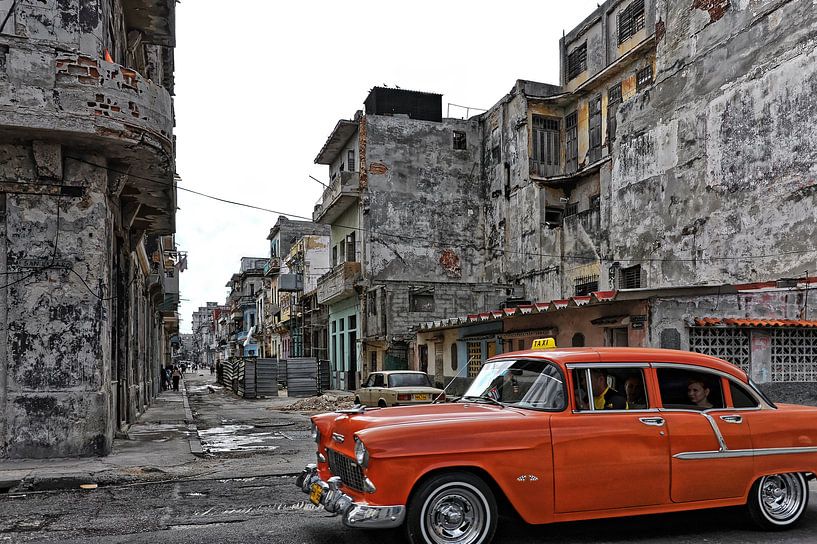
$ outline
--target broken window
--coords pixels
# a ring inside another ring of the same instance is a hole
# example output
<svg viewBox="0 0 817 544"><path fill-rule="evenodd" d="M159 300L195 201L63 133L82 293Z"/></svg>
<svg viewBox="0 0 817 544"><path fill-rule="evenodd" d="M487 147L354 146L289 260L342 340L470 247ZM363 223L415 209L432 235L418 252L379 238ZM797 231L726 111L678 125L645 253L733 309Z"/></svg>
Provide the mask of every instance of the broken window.
<svg viewBox="0 0 817 544"><path fill-rule="evenodd" d="M347 158L348 168L350 172L355 172L356 170L356 165L355 154L354 150L348 150L347 153Z"/></svg>
<svg viewBox="0 0 817 544"><path fill-rule="evenodd" d="M601 121L601 104L602 100L601 93L592 98L589 102L589 150L591 163L598 161L601 157L602 134Z"/></svg>
<svg viewBox="0 0 817 544"><path fill-rule="evenodd" d="M644 0L633 0L629 5L618 13L618 43L621 44L635 35L637 32L645 27L645 21Z"/></svg>
<svg viewBox="0 0 817 544"><path fill-rule="evenodd" d="M599 275L592 275L580 277L574 279L575 285L575 296L585 296L590 294L593 292L598 291L598 287Z"/></svg>
<svg viewBox="0 0 817 544"><path fill-rule="evenodd" d="M596 210L596 211L600 210L600 195L596 194L598 195L594 195L590 196L589 201L589 209L592 210Z"/></svg>
<svg viewBox="0 0 817 544"><path fill-rule="evenodd" d="M368 292L367 304L368 314L371 315L377 315L377 290L373 290Z"/></svg>
<svg viewBox="0 0 817 544"><path fill-rule="evenodd" d="M587 69L587 43L585 42L568 54L567 61L567 81L572 80Z"/></svg>
<svg viewBox="0 0 817 544"><path fill-rule="evenodd" d="M433 291L424 290L422 291L413 291L409 293L409 304L411 312L434 312L434 296Z"/></svg>
<svg viewBox="0 0 817 544"><path fill-rule="evenodd" d="M642 273L641 264L621 269L619 275L619 289L630 289L639 288L642 286L641 277Z"/></svg>
<svg viewBox="0 0 817 544"><path fill-rule="evenodd" d="M533 115L532 120L533 127L532 132L532 140L531 173L541 176L551 175L556 172L550 172L548 167L553 166L559 167L559 149L560 123L558 119L550 118L537 115Z"/></svg>
<svg viewBox="0 0 817 544"><path fill-rule="evenodd" d="M466 134L464 131L454 130L453 133L453 150L465 150L467 142L466 139Z"/></svg>
<svg viewBox="0 0 817 544"><path fill-rule="evenodd" d="M565 217L575 215L578 213L578 202L572 202L574 203L570 203L565 206L564 215Z"/></svg>
<svg viewBox="0 0 817 544"><path fill-rule="evenodd" d="M636 79L637 89L639 91L651 84L653 80L652 65L648 65L648 66L638 71Z"/></svg>
<svg viewBox="0 0 817 544"><path fill-rule="evenodd" d="M565 125L566 141L565 145L566 161L568 165L572 165L572 168L575 169L578 155L578 127L577 120L578 118L576 110L565 117Z"/></svg>
<svg viewBox="0 0 817 544"><path fill-rule="evenodd" d="M553 228L561 226L563 214L563 209L558 207L551 207L549 206L545 208L545 223L548 228Z"/></svg>

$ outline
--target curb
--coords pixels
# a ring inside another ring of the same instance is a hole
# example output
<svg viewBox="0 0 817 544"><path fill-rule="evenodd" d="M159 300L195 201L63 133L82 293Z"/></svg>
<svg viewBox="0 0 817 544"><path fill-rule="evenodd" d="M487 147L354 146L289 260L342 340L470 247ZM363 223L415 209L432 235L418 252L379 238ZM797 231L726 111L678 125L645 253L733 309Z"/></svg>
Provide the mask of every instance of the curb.
<svg viewBox="0 0 817 544"><path fill-rule="evenodd" d="M189 433L188 438L189 447L191 452L194 456L200 457L204 456L203 448L198 434L198 430L193 417L189 402L186 384L186 380L182 380L182 391L185 414L185 420L187 424L187 428Z"/></svg>

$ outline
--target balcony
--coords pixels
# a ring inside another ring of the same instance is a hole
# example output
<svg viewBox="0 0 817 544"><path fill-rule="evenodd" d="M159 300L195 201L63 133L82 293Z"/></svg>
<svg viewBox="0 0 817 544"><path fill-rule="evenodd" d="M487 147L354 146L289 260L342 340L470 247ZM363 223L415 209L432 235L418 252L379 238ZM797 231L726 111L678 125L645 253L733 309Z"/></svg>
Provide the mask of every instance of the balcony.
<svg viewBox="0 0 817 544"><path fill-rule="evenodd" d="M355 294L355 284L361 277L361 262L346 262L337 266L318 280L318 289L317 298L318 304L330 304L351 296Z"/></svg>
<svg viewBox="0 0 817 544"><path fill-rule="evenodd" d="M281 261L280 257L273 256L268 259L267 263L264 268L264 275L267 276L271 275L276 274L280 271Z"/></svg>
<svg viewBox="0 0 817 544"><path fill-rule="evenodd" d="M324 190L323 195L320 201L316 203L313 214L313 221L317 223L330 224L334 222L339 216L358 200L359 196L359 174L356 172L341 172L334 177L328 187Z"/></svg>
<svg viewBox="0 0 817 544"><path fill-rule="evenodd" d="M173 166L173 122L172 99L168 90L129 68L97 57L76 52L76 44L63 46L42 36L21 37L2 35L0 39L0 52L4 52L6 85L0 85L0 129L22 139L47 139L55 144L67 143L74 149L88 149L106 157L105 164L121 162L119 168L132 174L122 180L127 187L121 192L134 202L134 223L139 227L155 232L173 232L175 225L176 197ZM158 180L166 183L159 184L146 180ZM99 159L88 161L97 164Z"/></svg>

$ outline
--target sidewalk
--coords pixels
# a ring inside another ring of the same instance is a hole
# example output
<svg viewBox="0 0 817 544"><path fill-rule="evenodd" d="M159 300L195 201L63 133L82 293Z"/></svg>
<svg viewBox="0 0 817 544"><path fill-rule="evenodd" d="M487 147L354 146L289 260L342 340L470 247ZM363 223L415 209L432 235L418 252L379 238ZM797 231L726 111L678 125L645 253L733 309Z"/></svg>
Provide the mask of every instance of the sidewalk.
<svg viewBox="0 0 817 544"><path fill-rule="evenodd" d="M215 384L210 374L186 373L179 392L163 391L122 437L114 440L112 453L106 457L43 459L0 460L0 492L17 492L74 489L85 483L103 486L184 479L213 479L295 474L314 459L314 442L309 438L309 416L296 412L288 412L280 410L298 399L280 398L245 400Z"/></svg>
<svg viewBox="0 0 817 544"><path fill-rule="evenodd" d="M76 488L81 484L110 485L149 480L161 480L194 476L198 472L195 453L201 452L194 422L187 401L186 393L183 386L180 392L168 391L162 392L151 405L128 430L124 437L114 439L112 454L104 457L43 459L0 460L0 490L17 491L28 491Z"/></svg>

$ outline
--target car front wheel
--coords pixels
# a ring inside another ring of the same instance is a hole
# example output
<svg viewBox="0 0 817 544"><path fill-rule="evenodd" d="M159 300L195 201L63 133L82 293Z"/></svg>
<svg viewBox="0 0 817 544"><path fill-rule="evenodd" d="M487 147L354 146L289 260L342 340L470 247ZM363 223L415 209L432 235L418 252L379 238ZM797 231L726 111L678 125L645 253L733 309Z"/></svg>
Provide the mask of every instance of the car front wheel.
<svg viewBox="0 0 817 544"><path fill-rule="evenodd" d="M408 506L407 517L407 529L409 540L413 544L489 544L495 532L497 521L497 507L495 497L486 483L479 477L467 472L453 472L436 475L425 482L417 489Z"/></svg>
<svg viewBox="0 0 817 544"><path fill-rule="evenodd" d="M753 521L762 528L768 530L780 530L790 528L799 521L806 509L808 503L809 491L805 476L800 473L785 473L765 476L756 481L752 487L747 505L748 511Z"/></svg>

